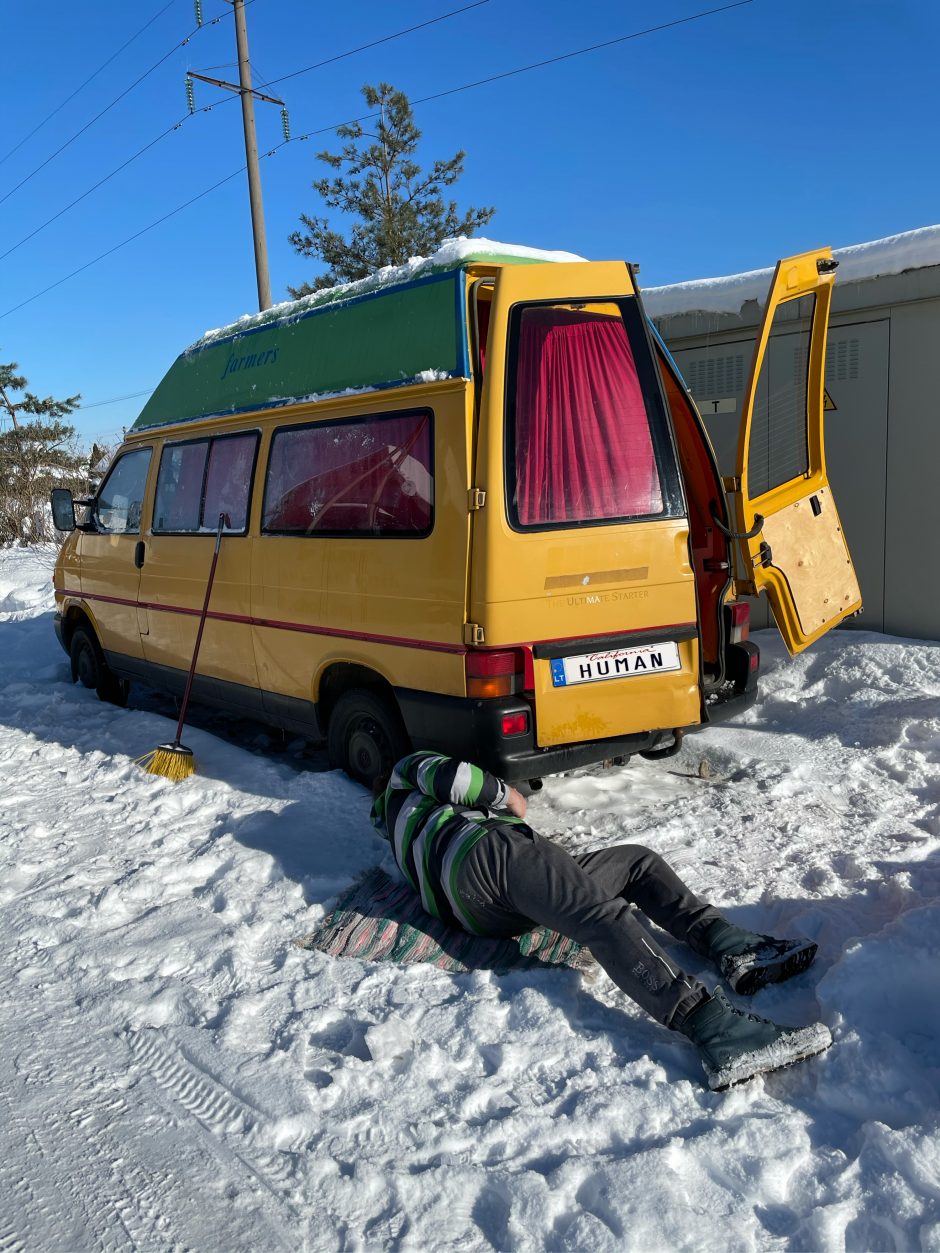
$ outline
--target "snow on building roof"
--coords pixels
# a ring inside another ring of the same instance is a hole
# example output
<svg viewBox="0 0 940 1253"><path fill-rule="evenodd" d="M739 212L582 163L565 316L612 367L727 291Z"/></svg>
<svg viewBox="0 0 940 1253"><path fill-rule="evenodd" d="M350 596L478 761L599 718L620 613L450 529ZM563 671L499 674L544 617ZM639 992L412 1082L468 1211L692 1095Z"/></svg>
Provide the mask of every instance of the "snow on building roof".
<svg viewBox="0 0 940 1253"><path fill-rule="evenodd" d="M728 276L696 280L643 289L643 299L647 314L654 318L696 312L737 314L748 300L764 301L773 271L772 267ZM858 281L940 264L940 225L933 225L874 241L833 250L833 256L839 263L838 282Z"/></svg>

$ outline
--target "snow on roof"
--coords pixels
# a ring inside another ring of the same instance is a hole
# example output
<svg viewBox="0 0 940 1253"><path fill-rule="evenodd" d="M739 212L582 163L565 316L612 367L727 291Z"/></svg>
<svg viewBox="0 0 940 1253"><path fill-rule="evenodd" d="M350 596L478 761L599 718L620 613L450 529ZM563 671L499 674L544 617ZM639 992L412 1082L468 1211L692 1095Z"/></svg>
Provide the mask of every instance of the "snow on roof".
<svg viewBox="0 0 940 1253"><path fill-rule="evenodd" d="M643 289L643 299L647 314L655 318L691 312L738 314L746 301L764 301L773 271L772 267L729 276L703 279ZM833 250L834 258L839 261L838 282L857 281L940 264L940 225L933 225L874 241Z"/></svg>
<svg viewBox="0 0 940 1253"><path fill-rule="evenodd" d="M553 263L578 262L586 258L564 251L551 251L479 238L458 237L446 240L430 257L415 257L400 266L386 266L366 278L311 293L299 299L280 303L260 313L244 315L226 326L208 331L186 351L194 351L219 338L231 336L266 322L288 318L302 314L322 304L333 303L387 287L407 282L437 271L454 269L474 261L507 260Z"/></svg>

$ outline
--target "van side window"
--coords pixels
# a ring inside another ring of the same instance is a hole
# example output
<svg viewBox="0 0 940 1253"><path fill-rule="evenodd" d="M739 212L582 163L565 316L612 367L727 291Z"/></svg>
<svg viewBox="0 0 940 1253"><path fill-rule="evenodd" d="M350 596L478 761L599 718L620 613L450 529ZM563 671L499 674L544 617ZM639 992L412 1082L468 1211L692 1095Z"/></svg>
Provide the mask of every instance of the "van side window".
<svg viewBox="0 0 940 1253"><path fill-rule="evenodd" d="M430 533L433 519L433 418L429 409L280 428L272 440L265 494L262 529L266 533L348 536L421 536Z"/></svg>
<svg viewBox="0 0 940 1253"><path fill-rule="evenodd" d="M510 470L507 486L512 522L520 528L568 525L658 515L664 512L664 495L654 442L654 435L630 337L617 304L576 304L525 307L515 312L511 338L508 447Z"/></svg>
<svg viewBox="0 0 940 1253"><path fill-rule="evenodd" d="M116 461L98 492L94 513L96 528L102 532L133 534L139 533L142 505L152 449L146 448L126 453Z"/></svg>
<svg viewBox="0 0 940 1253"><path fill-rule="evenodd" d="M242 533L246 532L251 484L258 439L256 432L168 444L163 449L158 476L152 530L156 533L194 533L216 530L220 513L226 514L224 533Z"/></svg>

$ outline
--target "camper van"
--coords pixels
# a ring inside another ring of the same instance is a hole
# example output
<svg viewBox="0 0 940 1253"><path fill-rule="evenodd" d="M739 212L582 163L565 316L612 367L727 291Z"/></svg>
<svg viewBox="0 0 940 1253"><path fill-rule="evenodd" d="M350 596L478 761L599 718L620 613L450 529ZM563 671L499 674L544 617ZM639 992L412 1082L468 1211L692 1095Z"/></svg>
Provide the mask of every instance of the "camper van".
<svg viewBox="0 0 940 1253"><path fill-rule="evenodd" d="M861 607L858 586L827 478L823 442L823 368L834 263L827 248L778 263L755 349L734 477L723 481L693 398L644 313L634 270L627 263L548 259L530 250L484 248L452 242L430 259L278 307L204 337L178 358L145 406L91 501L55 492L56 525L71 530L55 568L56 630L76 678L107 700L124 701L130 680L182 693L192 655L218 528L222 539L192 696L326 742L331 763L366 783L413 745L469 759L516 783L633 754L668 755L686 731L722 721L747 708L756 697L760 651L748 637L748 595L766 593L787 647L795 654ZM792 355L767 354L769 334L780 317L797 330Z"/></svg>

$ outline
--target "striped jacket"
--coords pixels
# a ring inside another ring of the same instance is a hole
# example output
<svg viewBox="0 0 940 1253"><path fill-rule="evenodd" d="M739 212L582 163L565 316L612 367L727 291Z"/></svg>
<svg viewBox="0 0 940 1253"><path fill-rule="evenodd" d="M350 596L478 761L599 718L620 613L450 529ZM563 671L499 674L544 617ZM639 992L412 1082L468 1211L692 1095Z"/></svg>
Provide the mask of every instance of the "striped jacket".
<svg viewBox="0 0 940 1253"><path fill-rule="evenodd" d="M385 791L376 798L372 811L373 824L392 846L398 866L430 915L478 935L482 931L457 889L459 870L468 853L485 834L500 826L523 822L503 809L509 790L504 782L473 765L430 752L416 752L397 762Z"/></svg>

